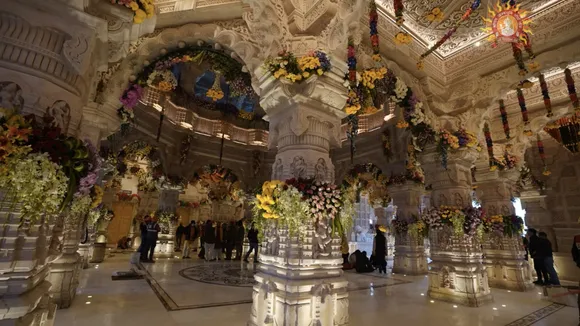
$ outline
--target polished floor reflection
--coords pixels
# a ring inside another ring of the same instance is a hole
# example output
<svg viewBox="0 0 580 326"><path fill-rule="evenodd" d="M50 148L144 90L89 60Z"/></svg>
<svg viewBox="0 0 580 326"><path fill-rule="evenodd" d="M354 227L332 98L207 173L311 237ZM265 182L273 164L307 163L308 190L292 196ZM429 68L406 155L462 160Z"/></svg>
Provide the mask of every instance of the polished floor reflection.
<svg viewBox="0 0 580 326"><path fill-rule="evenodd" d="M129 255L119 254L82 272L77 298L70 309L57 311L56 325L107 326L111 325L136 326L150 325L163 326L193 325L232 326L245 325L250 311L253 265L237 262L206 262L195 260L165 259L146 266L147 277L143 280L111 281L111 272L129 269ZM542 299L542 293L539 287L534 292L521 293L493 290L495 303L479 308L469 308L431 300L426 296L427 282L426 277L413 277L401 275L358 274L347 271L346 276L349 281L351 326L383 324L387 321L389 325L443 325L447 326L462 325L508 325L513 326L536 325L576 325L578 318L577 309L551 303Z"/></svg>

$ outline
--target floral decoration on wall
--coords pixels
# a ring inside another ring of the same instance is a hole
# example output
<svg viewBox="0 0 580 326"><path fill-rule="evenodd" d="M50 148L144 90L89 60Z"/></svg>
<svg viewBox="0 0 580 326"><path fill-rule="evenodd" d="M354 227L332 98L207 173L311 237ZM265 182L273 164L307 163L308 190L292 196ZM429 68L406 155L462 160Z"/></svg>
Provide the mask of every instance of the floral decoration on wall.
<svg viewBox="0 0 580 326"><path fill-rule="evenodd" d="M155 9L154 0L110 0L112 4L116 4L124 6L132 10L134 14L133 19L134 24L141 24L145 19L153 17L155 13Z"/></svg>
<svg viewBox="0 0 580 326"><path fill-rule="evenodd" d="M285 50L278 52L278 56L274 57L269 57L264 63L264 68L272 73L275 78L278 79L284 78L284 79L293 83L300 82L309 78L314 75L320 76L331 69L331 65L330 60L324 52L320 51L312 51L301 57L296 57L292 52Z"/></svg>

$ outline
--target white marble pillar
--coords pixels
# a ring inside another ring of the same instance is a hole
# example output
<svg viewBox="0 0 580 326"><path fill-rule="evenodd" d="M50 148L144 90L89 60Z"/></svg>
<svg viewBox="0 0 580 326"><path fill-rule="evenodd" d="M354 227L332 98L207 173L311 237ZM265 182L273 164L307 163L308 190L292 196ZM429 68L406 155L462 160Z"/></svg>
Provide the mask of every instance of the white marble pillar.
<svg viewBox="0 0 580 326"><path fill-rule="evenodd" d="M484 262L486 266L490 286L515 291L526 291L533 288L529 265L525 258L525 252L521 236L508 236L496 234L486 234L483 242ZM487 215L511 215L516 213L511 200L514 195L515 185L519 177L519 172L515 170L497 171L490 171L487 160L483 162L478 162L476 178L477 194Z"/></svg>
<svg viewBox="0 0 580 326"><path fill-rule="evenodd" d="M393 270L394 273L413 275L422 275L427 273L427 257L425 253L424 242L423 237L419 238L408 234L395 234L395 244ZM410 222L415 221L420 214L421 204L421 198L424 193L424 185L408 181L408 182L402 185L394 185L389 187L389 192L393 199L393 203L397 208L397 219Z"/></svg>
<svg viewBox="0 0 580 326"><path fill-rule="evenodd" d="M315 228L309 229L302 239L288 236L288 230L278 229L272 224L269 231L276 240L275 244L262 248L253 294L253 302L249 325L331 326L348 324L348 301L347 282L343 275L339 237L324 244L317 239L328 237L330 226L323 220ZM261 105L268 115L270 123L270 149L278 148L272 174L272 179L279 179L315 177L322 181L332 182L334 178L334 166L329 157L330 147L340 147L340 119L345 116L342 111L345 101L346 90L342 84L345 68L344 64L338 69L341 60L333 60L333 69L322 76L315 76L296 85L276 80L268 73L260 79L262 94Z"/></svg>
<svg viewBox="0 0 580 326"><path fill-rule="evenodd" d="M522 207L526 212L525 219L527 227L534 228L539 232L542 231L547 233L548 237L552 244L554 251L557 251L559 247L559 243L557 241L553 224L552 214L547 206L545 192L531 187L528 187L519 193ZM568 241L563 248L568 251L572 241Z"/></svg>
<svg viewBox="0 0 580 326"><path fill-rule="evenodd" d="M429 272L429 286L428 295L432 298L470 306L480 306L493 300L489 287L487 274L483 261L481 245L477 239L454 235L453 230L449 227L439 230L429 230L431 264ZM471 166L475 161L478 154L475 149L461 149L448 152L447 170L442 167L440 155L436 152L436 145L430 145L418 156L425 172L426 184L432 184L432 203L437 207L444 205L463 207L471 206L471 195L472 187Z"/></svg>

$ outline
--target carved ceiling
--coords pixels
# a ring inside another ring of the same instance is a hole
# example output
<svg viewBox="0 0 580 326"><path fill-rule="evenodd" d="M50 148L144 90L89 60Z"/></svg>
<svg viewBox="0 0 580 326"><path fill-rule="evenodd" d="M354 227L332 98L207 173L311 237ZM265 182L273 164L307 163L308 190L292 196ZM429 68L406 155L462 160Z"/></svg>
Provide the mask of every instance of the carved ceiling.
<svg viewBox="0 0 580 326"><path fill-rule="evenodd" d="M441 38L459 19L465 12L467 8L471 5L472 1L468 0L404 0L405 9L404 13L405 23L405 27L416 37L426 45L431 45ZM494 8L497 0L482 0L480 9L474 12L471 16L457 31L452 38L438 49L437 54L443 57L448 57L464 48L474 44L484 39L486 35L481 29L484 25L482 18L488 16L487 7ZM554 0L520 0L519 2L523 10L529 11L531 17L550 11L558 1ZM431 22L426 19L426 15L435 7L439 7L444 12L444 17L442 21L438 22ZM393 0L378 0L380 6L385 9L389 16L394 17L393 4Z"/></svg>

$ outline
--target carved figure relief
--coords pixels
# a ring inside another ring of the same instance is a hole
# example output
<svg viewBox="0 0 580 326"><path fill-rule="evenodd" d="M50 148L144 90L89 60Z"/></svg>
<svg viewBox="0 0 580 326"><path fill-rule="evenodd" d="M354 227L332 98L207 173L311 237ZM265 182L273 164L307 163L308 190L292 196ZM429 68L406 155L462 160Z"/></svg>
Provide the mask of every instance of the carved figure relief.
<svg viewBox="0 0 580 326"><path fill-rule="evenodd" d="M254 151L253 154L253 159L252 163L253 175L254 177L258 175L259 172L261 167L261 152L258 151Z"/></svg>
<svg viewBox="0 0 580 326"><path fill-rule="evenodd" d="M441 282L440 286L441 288L454 289L454 283L449 271L449 269L448 267L444 267L441 271L440 278Z"/></svg>
<svg viewBox="0 0 580 326"><path fill-rule="evenodd" d="M71 117L70 107L66 101L60 100L56 100L51 106L46 109L46 115L53 118L53 125L60 128L62 133L65 134L67 133Z"/></svg>
<svg viewBox="0 0 580 326"><path fill-rule="evenodd" d="M23 108L24 100L22 96L22 91L21 87L17 84L9 81L0 82L0 107L2 108L15 110L16 112L20 112Z"/></svg>
<svg viewBox="0 0 580 326"><path fill-rule="evenodd" d="M330 256L331 252L331 244L332 240L331 229L328 225L327 221L323 220L318 220L315 225L313 253L313 258L326 257Z"/></svg>
<svg viewBox="0 0 580 326"><path fill-rule="evenodd" d="M291 165L292 176L295 178L305 178L306 176L307 165L303 157L301 156L295 156Z"/></svg>
<svg viewBox="0 0 580 326"><path fill-rule="evenodd" d="M448 205L446 196L444 194L440 194L439 197L439 206L441 206Z"/></svg>
<svg viewBox="0 0 580 326"><path fill-rule="evenodd" d="M321 182L327 181L327 177L328 169L325 161L323 158L319 158L315 166L315 180Z"/></svg>
<svg viewBox="0 0 580 326"><path fill-rule="evenodd" d="M458 207L464 207L464 202L462 196L458 193L454 193L454 205Z"/></svg>
<svg viewBox="0 0 580 326"><path fill-rule="evenodd" d="M489 208L489 213L491 216L496 215L498 215L498 210L496 206L495 205L491 205Z"/></svg>
<svg viewBox="0 0 580 326"><path fill-rule="evenodd" d="M275 163L273 167L273 179L281 179L283 176L283 166L282 162L280 158L278 158Z"/></svg>

